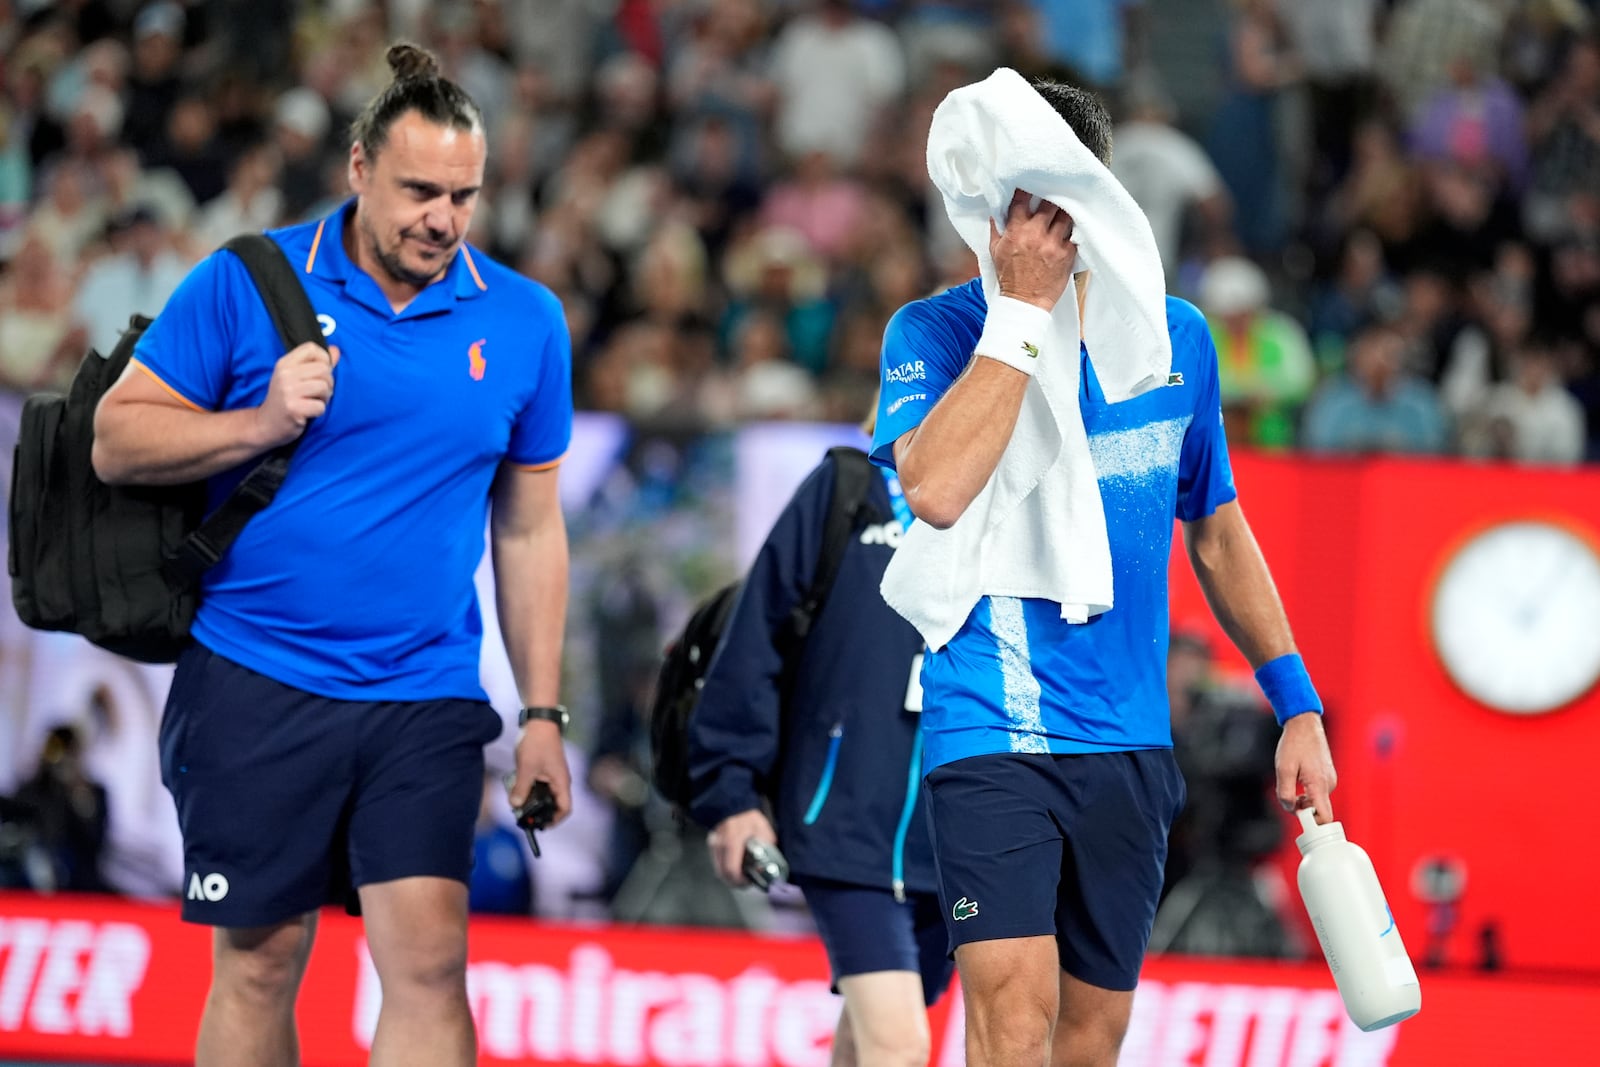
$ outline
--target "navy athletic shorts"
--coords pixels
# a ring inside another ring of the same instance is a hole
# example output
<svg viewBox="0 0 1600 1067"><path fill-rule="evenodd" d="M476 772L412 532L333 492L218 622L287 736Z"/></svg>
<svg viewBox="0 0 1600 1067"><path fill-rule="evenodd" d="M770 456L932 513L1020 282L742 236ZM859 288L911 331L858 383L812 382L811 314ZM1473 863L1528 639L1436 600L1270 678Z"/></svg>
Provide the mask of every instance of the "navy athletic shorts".
<svg viewBox="0 0 1600 1067"><path fill-rule="evenodd" d="M840 979L855 975L889 971L913 971L921 975L926 1005L934 1005L948 986L954 969L939 898L933 893L908 893L904 902L897 901L890 889L808 878L796 878L829 956L835 993Z"/></svg>
<svg viewBox="0 0 1600 1067"><path fill-rule="evenodd" d="M405 702L358 702L324 698L274 681L195 644L178 662L159 732L161 777L176 801L184 845L183 919L227 928L272 925L330 903L348 903L353 888L410 876L437 876L468 882L485 772L483 746L502 730L501 719L486 702L464 699Z"/></svg>
<svg viewBox="0 0 1600 1067"><path fill-rule="evenodd" d="M943 915L953 948L975 941L1042 935L1056 937L1062 970L1083 982L1112 991L1136 987L1162 887L1168 829L1186 800L1183 779L1170 749L1065 755L1007 753L969 757L937 767L926 776Z"/></svg>

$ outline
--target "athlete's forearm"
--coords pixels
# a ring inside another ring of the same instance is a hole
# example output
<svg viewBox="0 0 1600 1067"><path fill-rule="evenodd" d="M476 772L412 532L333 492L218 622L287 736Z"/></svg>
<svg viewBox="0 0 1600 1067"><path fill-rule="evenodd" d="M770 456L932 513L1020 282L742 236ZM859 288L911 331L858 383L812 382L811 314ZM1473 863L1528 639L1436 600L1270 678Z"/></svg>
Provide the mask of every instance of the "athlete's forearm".
<svg viewBox="0 0 1600 1067"><path fill-rule="evenodd" d="M1296 650L1290 626L1268 567L1237 501L1219 507L1212 515L1184 524L1186 547L1194 572L1212 611L1227 636L1255 668Z"/></svg>
<svg viewBox="0 0 1600 1067"><path fill-rule="evenodd" d="M518 692L524 705L551 705L559 702L561 660L568 593L568 542L562 517L557 510L552 518L547 515L525 529L512 530L496 529L492 538L492 552L496 581L497 608L504 643Z"/></svg>
<svg viewBox="0 0 1600 1067"><path fill-rule="evenodd" d="M900 438L895 447L896 466L908 505L917 517L939 529L951 527L988 482L1010 440L1030 378L1026 374L994 360L976 356L917 428Z"/></svg>
<svg viewBox="0 0 1600 1067"><path fill-rule="evenodd" d="M96 409L92 463L97 475L108 484L143 485L170 485L199 480L235 467L267 450L255 408L208 413L167 404L108 398Z"/></svg>

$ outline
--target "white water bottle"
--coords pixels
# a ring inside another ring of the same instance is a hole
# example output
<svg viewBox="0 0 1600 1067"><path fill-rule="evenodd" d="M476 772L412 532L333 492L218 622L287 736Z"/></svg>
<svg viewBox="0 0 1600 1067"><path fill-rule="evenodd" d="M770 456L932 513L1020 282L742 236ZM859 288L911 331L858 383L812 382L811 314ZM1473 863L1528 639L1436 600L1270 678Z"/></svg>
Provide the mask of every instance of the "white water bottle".
<svg viewBox="0 0 1600 1067"><path fill-rule="evenodd" d="M1298 871L1299 890L1350 1019L1363 1031L1374 1031L1415 1015L1421 1007L1420 985L1367 852L1347 839L1340 822L1317 826L1312 808L1297 811L1304 830L1295 841L1302 855Z"/></svg>

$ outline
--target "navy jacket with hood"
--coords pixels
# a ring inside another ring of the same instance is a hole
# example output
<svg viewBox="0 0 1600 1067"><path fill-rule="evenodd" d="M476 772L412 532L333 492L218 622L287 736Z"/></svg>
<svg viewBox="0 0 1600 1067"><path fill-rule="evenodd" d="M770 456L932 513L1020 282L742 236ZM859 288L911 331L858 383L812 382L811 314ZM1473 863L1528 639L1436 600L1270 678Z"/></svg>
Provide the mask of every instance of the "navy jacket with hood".
<svg viewBox="0 0 1600 1067"><path fill-rule="evenodd" d="M809 475L782 512L750 568L708 672L689 730L689 759L694 789L691 816L707 827L762 804L765 782L776 781L776 831L793 875L908 892L934 893L937 888L923 802L919 716L905 708L911 672L923 642L913 627L884 603L878 587L901 535L882 472L874 469L869 482L867 515L856 525L828 599L819 611L794 675L791 699L784 703L779 690L786 621L812 584L836 475L830 458Z"/></svg>

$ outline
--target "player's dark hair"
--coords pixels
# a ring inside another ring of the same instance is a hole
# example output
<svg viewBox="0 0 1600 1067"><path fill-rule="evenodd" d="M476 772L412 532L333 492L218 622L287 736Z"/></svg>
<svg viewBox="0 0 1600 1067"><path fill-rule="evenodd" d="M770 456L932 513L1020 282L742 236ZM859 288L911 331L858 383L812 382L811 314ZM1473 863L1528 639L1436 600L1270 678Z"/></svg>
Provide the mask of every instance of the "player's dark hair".
<svg viewBox="0 0 1600 1067"><path fill-rule="evenodd" d="M1093 93L1080 87L1041 77L1031 79L1031 85L1069 125L1082 143L1105 165L1110 166L1112 155L1112 120L1104 103Z"/></svg>
<svg viewBox="0 0 1600 1067"><path fill-rule="evenodd" d="M436 58L425 49L401 41L391 46L385 55L394 79L363 110L351 125L352 137L370 160L385 146L392 123L407 112L414 111L430 122L466 131L482 130L483 120L478 106L461 87L443 76Z"/></svg>

